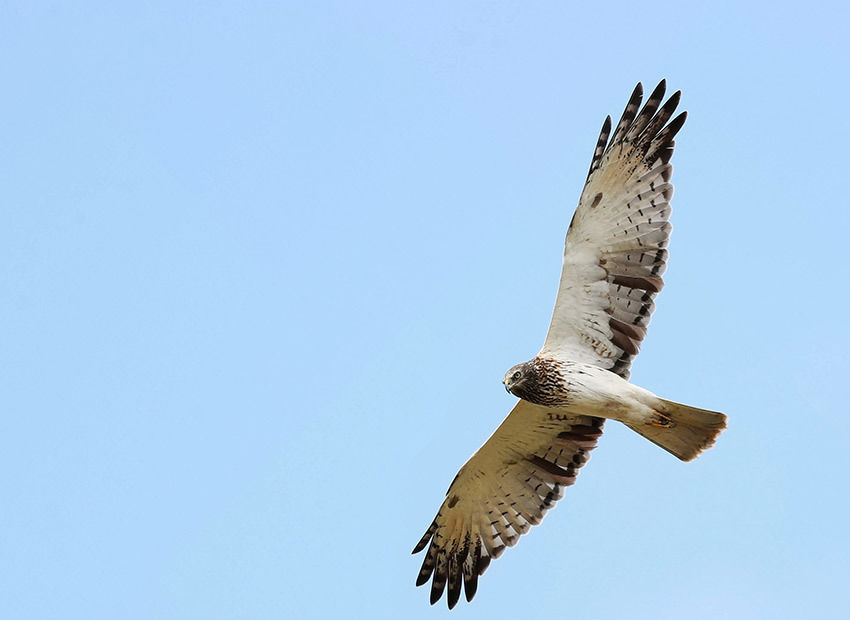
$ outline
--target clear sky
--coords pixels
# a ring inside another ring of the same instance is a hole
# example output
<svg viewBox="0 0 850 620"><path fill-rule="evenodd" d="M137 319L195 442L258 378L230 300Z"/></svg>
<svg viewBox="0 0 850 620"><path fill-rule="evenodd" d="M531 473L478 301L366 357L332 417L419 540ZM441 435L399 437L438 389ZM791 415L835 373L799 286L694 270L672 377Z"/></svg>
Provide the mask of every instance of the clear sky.
<svg viewBox="0 0 850 620"><path fill-rule="evenodd" d="M505 369L536 354L548 327L566 232L604 115L619 115L637 80L649 88L664 76L691 115L677 140L672 244L665 287L631 379L668 398L728 413L731 425L716 447L688 465L612 422L589 464L544 522L491 565L472 604L459 603L454 618L666 619L836 619L850 617L850 415L845 394L848 355L850 64L845 3L638 2L130 3L4 2L0 8L0 154L0 619L438 618L449 613L413 584L422 558L409 553L432 519L455 472L514 405L499 383Z"/></svg>

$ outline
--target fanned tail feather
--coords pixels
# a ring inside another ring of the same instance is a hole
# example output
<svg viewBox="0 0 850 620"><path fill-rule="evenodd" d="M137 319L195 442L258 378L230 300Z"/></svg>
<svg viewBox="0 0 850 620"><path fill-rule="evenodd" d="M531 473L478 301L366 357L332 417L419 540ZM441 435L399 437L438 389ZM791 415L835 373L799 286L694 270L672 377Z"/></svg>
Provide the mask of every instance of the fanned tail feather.
<svg viewBox="0 0 850 620"><path fill-rule="evenodd" d="M668 426L658 426L646 424L628 426L657 445L684 461L692 460L705 450L711 447L719 435L726 427L726 414L697 408L659 398L661 405L658 412L670 422Z"/></svg>

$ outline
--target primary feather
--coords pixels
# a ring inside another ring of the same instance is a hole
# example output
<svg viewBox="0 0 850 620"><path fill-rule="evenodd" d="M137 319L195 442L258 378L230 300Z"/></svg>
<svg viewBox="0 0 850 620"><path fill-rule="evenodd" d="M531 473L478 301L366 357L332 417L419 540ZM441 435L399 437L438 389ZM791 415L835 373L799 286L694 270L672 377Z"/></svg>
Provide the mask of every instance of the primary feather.
<svg viewBox="0 0 850 620"><path fill-rule="evenodd" d="M643 109L638 112L642 96L642 85L637 85L610 140L603 149L601 145L608 138L607 121L604 126L578 206L567 233L560 285L550 327L541 353L567 355L572 359L594 364L628 379L632 360L638 351L654 308L654 297L662 289L668 254L666 248L672 228L669 222L673 186L669 183L673 169L669 163L674 144L673 138L684 122L687 113L682 113L666 126L681 96L678 91L659 109L666 88L663 79L653 92Z"/></svg>

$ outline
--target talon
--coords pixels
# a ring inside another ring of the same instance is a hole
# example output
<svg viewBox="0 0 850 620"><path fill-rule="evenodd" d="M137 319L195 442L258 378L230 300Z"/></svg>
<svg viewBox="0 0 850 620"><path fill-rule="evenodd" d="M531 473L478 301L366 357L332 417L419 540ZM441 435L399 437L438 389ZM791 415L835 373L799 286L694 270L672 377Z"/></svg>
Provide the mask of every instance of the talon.
<svg viewBox="0 0 850 620"><path fill-rule="evenodd" d="M656 415L650 422L651 425L656 427L663 428L672 428L674 424L671 418L664 414L656 412Z"/></svg>

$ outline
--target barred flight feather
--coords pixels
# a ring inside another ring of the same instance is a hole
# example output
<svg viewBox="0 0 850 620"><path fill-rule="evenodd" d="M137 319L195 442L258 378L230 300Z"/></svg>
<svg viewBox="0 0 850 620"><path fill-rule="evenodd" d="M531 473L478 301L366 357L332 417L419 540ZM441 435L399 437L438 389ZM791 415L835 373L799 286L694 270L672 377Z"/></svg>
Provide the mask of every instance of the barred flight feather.
<svg viewBox="0 0 850 620"><path fill-rule="evenodd" d="M668 163L672 153L673 139L685 120L685 112L672 119L681 95L677 91L664 102L666 84L662 79L641 109L643 88L637 85L609 141L607 130L600 135L588 178L567 235L561 281L550 328L540 356L560 356L606 368L628 379L632 359L638 352L654 307L653 298L661 289L668 255L666 250L671 232L672 166ZM629 324L643 329L629 330ZM603 138L607 141L603 149L600 145Z"/></svg>
<svg viewBox="0 0 850 620"><path fill-rule="evenodd" d="M428 547L416 583L422 585L431 580L430 599L433 605L446 591L449 608L455 607L462 589L470 601L477 590L478 578L488 566L491 559L497 558L534 525L539 524L548 509L562 496L564 487L573 484L580 468L585 464L601 433L603 420L586 416L566 416L557 410L519 401L514 409L491 437L461 469L447 492L445 501L412 553L417 553Z"/></svg>

